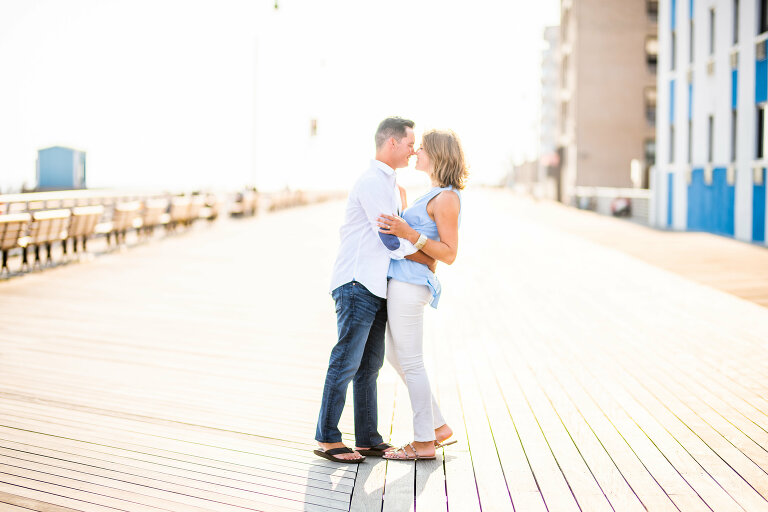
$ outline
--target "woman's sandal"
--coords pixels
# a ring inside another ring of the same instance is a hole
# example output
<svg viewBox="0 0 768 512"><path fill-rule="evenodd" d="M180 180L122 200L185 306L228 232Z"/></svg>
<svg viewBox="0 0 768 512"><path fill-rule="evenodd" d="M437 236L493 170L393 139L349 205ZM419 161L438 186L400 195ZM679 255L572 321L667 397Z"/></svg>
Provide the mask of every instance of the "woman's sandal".
<svg viewBox="0 0 768 512"><path fill-rule="evenodd" d="M348 459L337 457L335 455L346 453L354 453L354 450L347 447L340 447L327 450L319 449L314 450L314 454L331 461L340 463L351 464L359 464L365 460L364 455L358 458Z"/></svg>
<svg viewBox="0 0 768 512"><path fill-rule="evenodd" d="M408 443L408 445L411 449L413 451L413 455L409 454L405 449L405 445L399 448L390 451L384 454L382 458L389 460L401 460L405 461L424 460L435 460L436 456L420 456L414 447L412 443ZM403 457L395 455L400 451L402 451L404 455Z"/></svg>
<svg viewBox="0 0 768 512"><path fill-rule="evenodd" d="M367 456L382 456L393 448L393 445L386 443L381 443L377 445L366 449L357 449L356 451L362 455Z"/></svg>

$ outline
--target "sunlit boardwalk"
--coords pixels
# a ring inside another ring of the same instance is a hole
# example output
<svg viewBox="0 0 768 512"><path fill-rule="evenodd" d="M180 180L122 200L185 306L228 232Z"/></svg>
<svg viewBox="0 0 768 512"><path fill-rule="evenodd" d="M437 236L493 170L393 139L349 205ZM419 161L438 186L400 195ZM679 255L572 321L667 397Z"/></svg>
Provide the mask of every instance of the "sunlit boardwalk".
<svg viewBox="0 0 768 512"><path fill-rule="evenodd" d="M227 222L96 259L0 283L0 511L56 511L236 511L434 510L471 511L768 511L768 309L661 269L584 237L604 220L575 215L566 223L500 191L467 191L458 260L452 267L439 268L444 287L440 309L427 315L426 351L436 393L459 442L439 453L436 462L408 463L370 459L358 467L333 465L312 455L314 427L329 350L336 339L334 311L327 289L343 207L339 201L236 222ZM412 440L407 392L386 365L380 380L380 425L395 444ZM757 278L768 257L759 248L747 258ZM345 412L342 429L352 444L351 411Z"/></svg>

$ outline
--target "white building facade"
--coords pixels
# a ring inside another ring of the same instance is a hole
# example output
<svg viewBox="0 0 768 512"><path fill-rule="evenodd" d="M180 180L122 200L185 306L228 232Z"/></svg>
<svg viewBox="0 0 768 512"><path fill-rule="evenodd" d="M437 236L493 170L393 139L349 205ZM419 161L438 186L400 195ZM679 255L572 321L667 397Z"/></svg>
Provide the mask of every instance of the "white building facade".
<svg viewBox="0 0 768 512"><path fill-rule="evenodd" d="M661 0L659 8L659 49L656 130L656 165L651 177L652 199L650 222L655 226L681 230L706 231L764 244L766 239L766 162L767 136L765 111L768 100L768 61L766 57L766 40L768 36L768 0Z"/></svg>

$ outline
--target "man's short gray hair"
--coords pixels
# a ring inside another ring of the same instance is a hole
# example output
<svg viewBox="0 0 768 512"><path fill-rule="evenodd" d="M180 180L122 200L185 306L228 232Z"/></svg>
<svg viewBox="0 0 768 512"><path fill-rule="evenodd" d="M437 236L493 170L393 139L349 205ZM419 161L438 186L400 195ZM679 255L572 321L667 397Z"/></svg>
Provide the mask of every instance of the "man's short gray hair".
<svg viewBox="0 0 768 512"><path fill-rule="evenodd" d="M393 137L398 141L406 136L406 128L410 128L413 129L415 124L413 121L399 117L390 117L383 120L379 125L376 132L375 137L376 148L378 149L382 147L389 138Z"/></svg>

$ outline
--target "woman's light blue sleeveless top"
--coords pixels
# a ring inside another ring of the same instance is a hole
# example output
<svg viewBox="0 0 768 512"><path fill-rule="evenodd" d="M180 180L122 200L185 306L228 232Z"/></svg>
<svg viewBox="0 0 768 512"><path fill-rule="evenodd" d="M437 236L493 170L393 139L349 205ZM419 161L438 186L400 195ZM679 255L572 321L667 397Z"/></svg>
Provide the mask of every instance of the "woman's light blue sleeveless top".
<svg viewBox="0 0 768 512"><path fill-rule="evenodd" d="M407 259L391 260L388 272L388 278L412 284L426 285L431 289L432 297L430 304L433 308L437 308L441 292L441 285L435 274L431 272L427 266ZM427 213L427 205L432 198L446 190L454 190L461 200L460 192L452 187L435 187L418 199L402 213L403 219L415 230L433 240L440 240L436 224ZM459 225L461 221L461 209L459 215Z"/></svg>

